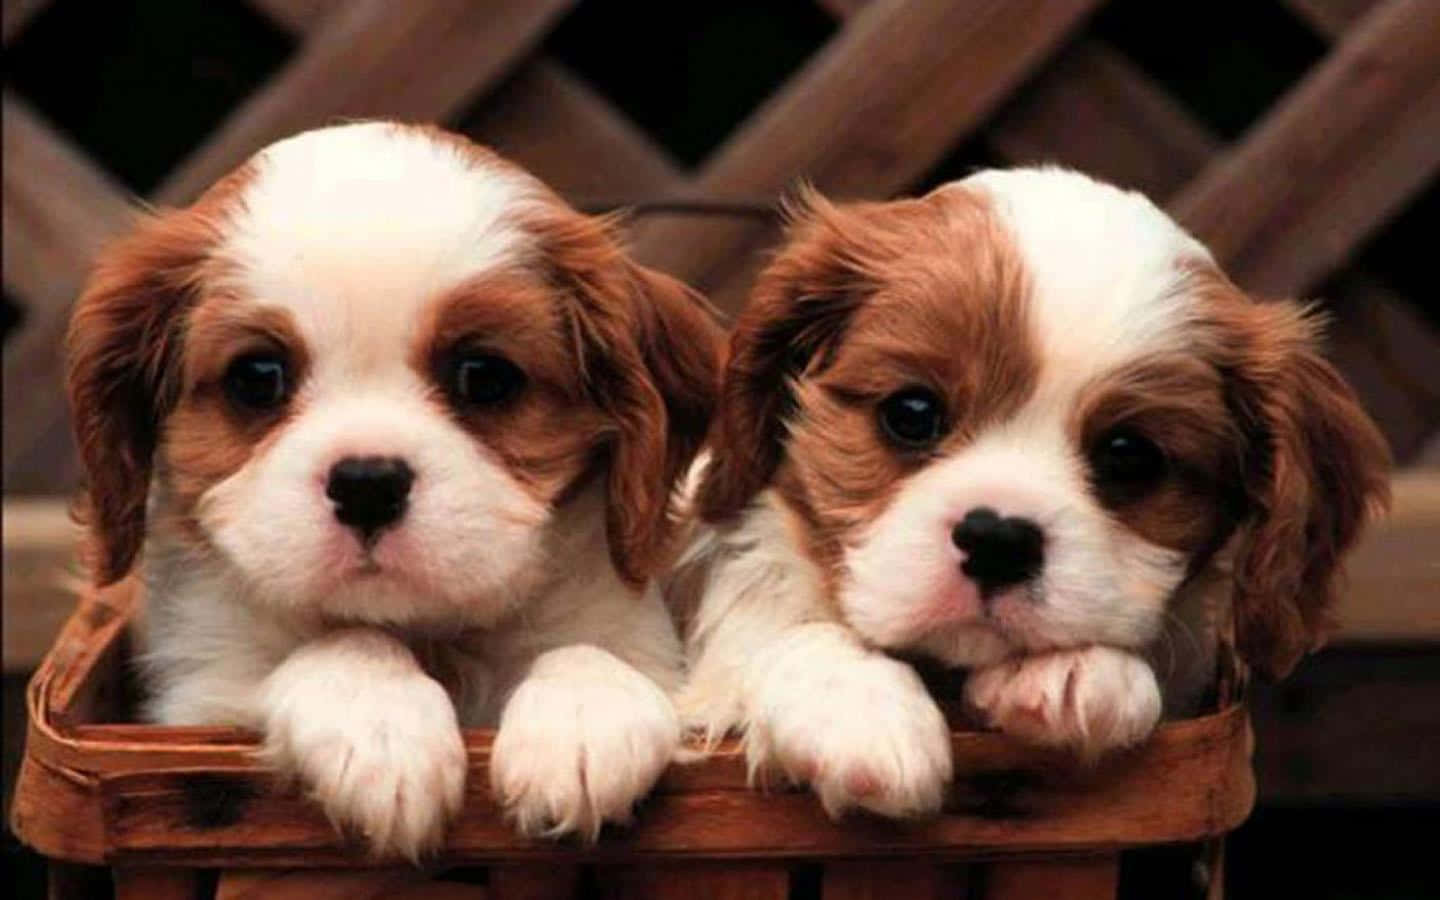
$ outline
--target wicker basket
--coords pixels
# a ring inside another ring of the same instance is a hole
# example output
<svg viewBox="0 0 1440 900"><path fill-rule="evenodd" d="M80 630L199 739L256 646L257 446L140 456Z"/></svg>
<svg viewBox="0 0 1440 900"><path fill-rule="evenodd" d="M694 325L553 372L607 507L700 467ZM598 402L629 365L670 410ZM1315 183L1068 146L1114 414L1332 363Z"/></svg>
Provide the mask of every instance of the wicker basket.
<svg viewBox="0 0 1440 900"><path fill-rule="evenodd" d="M135 586L124 583L85 597L28 686L29 732L11 817L19 837L52 860L52 896L79 896L79 885L108 871L119 897L339 897L392 896L781 898L808 894L828 897L1114 897L1121 851L1160 844L1193 844L1203 849L1210 877L1188 889L1219 897L1219 839L1248 815L1254 797L1249 720L1244 706L1236 703L1201 718L1165 724L1144 747L1089 772L997 734L957 730L953 737L956 782L942 817L924 823L900 824L862 817L832 824L808 791L757 792L748 787L743 756L732 742L703 762L671 768L629 829L607 830L596 847L520 839L504 824L488 791L489 731L465 733L471 768L465 810L452 828L439 868L458 868L471 883L419 882L420 872L377 865L341 840L320 811L292 789L279 786L253 760L254 736L232 729L121 724L129 702L126 634L138 603ZM352 870L318 875L317 868Z"/></svg>

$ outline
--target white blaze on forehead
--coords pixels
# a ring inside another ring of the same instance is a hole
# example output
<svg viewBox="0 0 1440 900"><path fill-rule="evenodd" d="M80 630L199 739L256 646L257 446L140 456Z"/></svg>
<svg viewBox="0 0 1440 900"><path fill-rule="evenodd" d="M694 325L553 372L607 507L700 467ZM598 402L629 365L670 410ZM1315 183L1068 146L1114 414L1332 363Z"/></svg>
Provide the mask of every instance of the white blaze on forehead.
<svg viewBox="0 0 1440 900"><path fill-rule="evenodd" d="M271 145L254 158L254 179L245 186L221 254L237 263L242 293L256 301L290 309L306 339L322 346L342 341L362 365L380 362L365 348L391 355L405 353L421 307L445 290L499 264L518 261L528 249L526 233L513 221L517 206L540 199L539 184L515 168L467 159L460 148L416 130L385 123L362 123L310 131Z"/></svg>
<svg viewBox="0 0 1440 900"><path fill-rule="evenodd" d="M1190 259L1210 260L1208 251L1144 196L1108 185L1078 173L1056 168L981 171L957 184L984 191L1014 241L1029 280L1030 326L1042 358L1041 394L1053 378L1074 385L1111 370L1141 354L1163 350L1182 338L1190 304L1178 288L1184 273L1177 263Z"/></svg>

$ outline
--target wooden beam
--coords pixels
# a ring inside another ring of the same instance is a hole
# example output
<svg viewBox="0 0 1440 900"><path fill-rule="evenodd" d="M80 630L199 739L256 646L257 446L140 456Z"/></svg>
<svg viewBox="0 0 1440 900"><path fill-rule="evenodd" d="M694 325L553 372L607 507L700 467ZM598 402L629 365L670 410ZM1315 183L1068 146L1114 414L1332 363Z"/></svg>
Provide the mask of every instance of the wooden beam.
<svg viewBox="0 0 1440 900"><path fill-rule="evenodd" d="M1205 240L1243 286L1264 293L1288 294L1305 290L1341 263L1440 167L1440 40L1440 7L1431 0L1390 0L1366 15L1334 50L1245 137L1197 177L1171 205L1179 219Z"/></svg>
<svg viewBox="0 0 1440 900"><path fill-rule="evenodd" d="M535 174L562 195L574 200L614 200L622 202L678 196L687 192L688 179L674 160L607 101L557 61L538 58L524 65L464 128L472 137L490 146Z"/></svg>
<svg viewBox="0 0 1440 900"><path fill-rule="evenodd" d="M1119 877L1119 854L1095 857L998 861L989 864L983 880L984 889L981 895L985 900L1025 900L1038 897L1064 897L1068 900L1109 900L1116 896Z"/></svg>
<svg viewBox="0 0 1440 900"><path fill-rule="evenodd" d="M447 119L504 76L528 54L562 12L575 0L495 0L480 5L469 0L432 0L426 3L397 3L386 0L354 0L325 17L294 60L271 81L242 104L194 154L164 181L156 196L160 204L182 205L266 144L299 131L344 118L383 117L427 121Z"/></svg>
<svg viewBox="0 0 1440 900"><path fill-rule="evenodd" d="M81 581L75 568L74 553L80 532L69 517L67 504L63 500L7 498L3 504L3 654L3 670L6 674L23 673L33 670L76 605Z"/></svg>
<svg viewBox="0 0 1440 900"><path fill-rule="evenodd" d="M0 38L7 46L37 14L50 5L51 0L4 0L3 8L0 8Z"/></svg>
<svg viewBox="0 0 1440 900"><path fill-rule="evenodd" d="M1388 517L1372 526L1348 562L1348 588L1342 592L1336 612L1340 627L1335 639L1336 643L1357 643L1440 642L1440 533L1440 468L1411 470L1397 473L1393 481L1393 507Z"/></svg>
<svg viewBox="0 0 1440 900"><path fill-rule="evenodd" d="M1097 4L1092 0L977 0L967 3L918 3L907 0L875 0L847 21L846 26L732 135L703 166L695 184L701 192L721 196L778 194L804 176L828 192L843 197L884 197L909 185L982 120L1056 47ZM748 222L693 222L672 220L639 227L636 248L641 257L691 282L706 286L713 271L734 263L764 227Z"/></svg>
<svg viewBox="0 0 1440 900"><path fill-rule="evenodd" d="M4 475L8 489L59 490L73 470L68 436L60 422L64 417L60 380L62 341L71 304L84 279L98 248L130 227L136 208L123 191L19 99L7 92L3 99L3 220L4 287L24 304L24 326L6 344L4 363Z"/></svg>
<svg viewBox="0 0 1440 900"><path fill-rule="evenodd" d="M251 5L278 25L294 33L302 34L315 30L322 21L350 2L352 0L247 0Z"/></svg>
<svg viewBox="0 0 1440 900"><path fill-rule="evenodd" d="M463 126L468 133L531 171L561 194L572 199L631 201L685 194L687 179L678 165L620 112L560 63L542 56L523 62L487 102L476 117ZM276 23L300 35L310 31L344 4L346 0L250 0Z"/></svg>
<svg viewBox="0 0 1440 900"><path fill-rule="evenodd" d="M1348 28L1357 22L1381 0L1281 0L1287 7L1322 36L1333 41L1342 37Z"/></svg>
<svg viewBox="0 0 1440 900"><path fill-rule="evenodd" d="M987 143L1012 165L1055 161L1146 194L1159 202L1177 192L1191 176L1205 166L1221 146L1219 140L1193 118L1130 60L1096 39L1080 39L1058 55L1030 87L1017 96L985 131Z"/></svg>
<svg viewBox="0 0 1440 900"><path fill-rule="evenodd" d="M1373 417L1381 424L1397 460L1408 465L1421 465L1420 456L1427 442L1440 429L1440 367L1434 363L1440 356L1440 336L1413 305L1364 272L1347 271L1326 284L1323 300L1331 318L1325 355L1341 369Z"/></svg>
<svg viewBox="0 0 1440 900"><path fill-rule="evenodd" d="M1440 612L1433 599L1440 596L1440 565L1434 561L1434 548L1440 547L1440 467L1404 470L1394 475L1394 506L1389 516L1372 526L1350 560L1348 581L1337 611L1340 627L1332 642L1341 645L1366 644L1440 644ZM68 518L66 502L62 499L24 500L9 498L4 501L4 569L5 671L24 671L33 666L47 647L65 614L73 605L78 578L72 557L79 533Z"/></svg>

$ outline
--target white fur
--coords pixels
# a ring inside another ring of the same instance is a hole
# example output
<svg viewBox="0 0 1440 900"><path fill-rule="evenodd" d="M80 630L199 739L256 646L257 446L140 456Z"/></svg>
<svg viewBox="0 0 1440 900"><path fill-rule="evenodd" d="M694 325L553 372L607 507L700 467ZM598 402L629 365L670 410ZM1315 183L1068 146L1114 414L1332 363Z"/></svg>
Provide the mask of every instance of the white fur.
<svg viewBox="0 0 1440 900"><path fill-rule="evenodd" d="M657 592L632 590L615 574L605 537L605 487L596 482L556 509L535 501L494 455L424 397L429 389L409 365L418 323L443 293L490 269L525 264L533 248L513 215L540 197L536 182L511 166L473 164L446 143L384 123L311 131L261 152L216 254L231 263L229 289L292 314L313 364L277 437L199 499L197 519L218 552L201 556L165 528L152 528L145 548L147 714L170 724L231 724L264 731L268 759L301 778L337 825L363 834L377 853L415 857L438 847L462 797L465 763L458 727L500 724L494 774L515 820L527 833L577 831L593 837L602 821L623 821L678 746L678 727L665 692L678 686L682 664L679 644ZM416 473L405 516L366 552L335 516L324 486L331 465L348 455L403 456ZM152 510L168 503L168 473L159 471L151 495ZM552 787L541 803L525 785Z"/></svg>
<svg viewBox="0 0 1440 900"><path fill-rule="evenodd" d="M374 629L351 628L334 631L296 649L260 685L258 707L264 711L264 755L277 769L297 775L337 826L357 831L376 855L398 854L413 860L441 845L447 820L457 814L463 801L467 759L454 707L444 688L422 670L411 651L394 637Z"/></svg>
<svg viewBox="0 0 1440 900"><path fill-rule="evenodd" d="M522 833L551 835L578 832L594 840L604 822L628 822L636 799L646 794L669 763L680 740L680 727L673 705L658 685L607 651L588 645L573 645L552 650L538 657L507 703L492 752L491 783L496 798Z"/></svg>
<svg viewBox="0 0 1440 900"><path fill-rule="evenodd" d="M832 817L858 807L890 815L912 815L938 810L951 769L948 733L940 712L910 668L864 647L824 606L817 569L795 548L787 512L769 492L738 528L723 532L704 528L676 569L702 581L702 600L687 634L692 670L676 702L687 725L702 731L713 741L732 729L743 732L752 779L779 773L795 781L812 784Z"/></svg>
<svg viewBox="0 0 1440 900"><path fill-rule="evenodd" d="M1155 673L1144 661L1129 653L1110 647L1096 646L1021 657L975 671L966 682L965 699L996 728L1037 743L1070 748L1089 758L1107 750L1135 745L1149 735L1161 716L1161 696Z"/></svg>
<svg viewBox="0 0 1440 900"><path fill-rule="evenodd" d="M1148 354L1183 346L1191 314L1180 262L1210 258L1205 249L1144 198L1056 168L982 173L941 189L985 193L1023 263L1029 287L1029 328L1042 356L1038 388L1018 412L981 430L970 443L913 474L844 554L833 600L828 598L776 492L763 492L734 525L698 535L674 583L699 584L699 601L686 635L692 670L680 704L688 723L713 735L743 729L752 758L771 759L811 782L832 814L852 804L898 815L935 809L950 764L939 762L938 713L920 714L919 680L897 674L902 665L878 655L879 650L924 654L950 666L977 667L968 696L997 727L1041 743L1067 746L1088 757L1148 735L1161 713L1155 674L1139 655L1162 634L1168 606L1187 572L1184 554L1151 544L1110 516L1090 491L1084 460L1065 425L1082 390L1096 378ZM982 602L950 537L953 525L978 505L1034 520L1046 532L1045 561L1041 577ZM882 787L878 802L846 793L835 765L865 765ZM801 639L806 630L824 627L828 640ZM870 758L880 747L893 767Z"/></svg>

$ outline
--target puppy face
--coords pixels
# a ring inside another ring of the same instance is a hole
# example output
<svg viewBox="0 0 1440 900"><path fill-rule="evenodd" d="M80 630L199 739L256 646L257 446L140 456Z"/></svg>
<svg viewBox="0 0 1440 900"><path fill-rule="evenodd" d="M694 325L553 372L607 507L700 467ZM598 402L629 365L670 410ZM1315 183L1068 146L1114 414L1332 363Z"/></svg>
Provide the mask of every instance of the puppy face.
<svg viewBox="0 0 1440 900"><path fill-rule="evenodd" d="M1233 553L1241 637L1253 662L1272 671L1285 671L1322 633L1333 571L1371 504L1385 496L1386 446L1335 372L1315 354L1314 323L1292 304L1253 304L1221 275L1205 250L1147 201L1072 173L1034 170L984 173L915 200L837 207L811 196L797 214L789 243L762 278L732 340L712 465L699 497L708 518L733 516L766 483L782 498L809 553L819 562L838 610L866 639L886 648L923 652L955 665L983 665L1016 652L1098 643L1138 648L1156 637L1172 594L1197 571Z"/></svg>
<svg viewBox="0 0 1440 900"><path fill-rule="evenodd" d="M652 570L665 543L669 486L707 427L717 330L698 298L674 281L627 261L604 223L575 214L531 176L462 138L426 129L371 122L315 131L272 145L187 210L159 216L105 255L78 306L70 334L70 389L78 436L90 476L89 501L102 580L118 578L130 566L146 529L146 487L153 479L148 530L165 535L164 552L217 561L256 599L344 619L490 621L548 570L543 537L564 523L565 503L590 475L605 479L607 532L615 569L634 583Z"/></svg>

